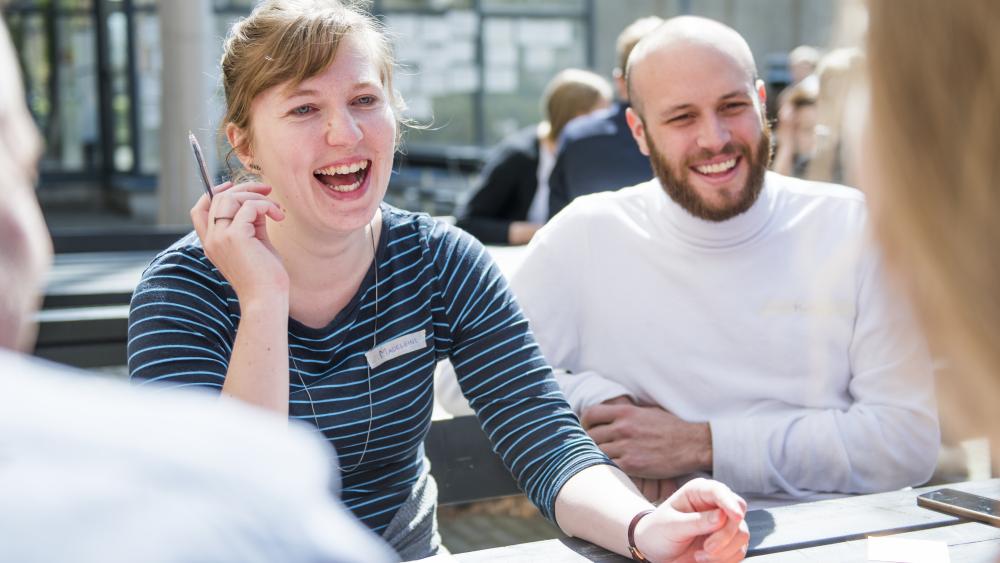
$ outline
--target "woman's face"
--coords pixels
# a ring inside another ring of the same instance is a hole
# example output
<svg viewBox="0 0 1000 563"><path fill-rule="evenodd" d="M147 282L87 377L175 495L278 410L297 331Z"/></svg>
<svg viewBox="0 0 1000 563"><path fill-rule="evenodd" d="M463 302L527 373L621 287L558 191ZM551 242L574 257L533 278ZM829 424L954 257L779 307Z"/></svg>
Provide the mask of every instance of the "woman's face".
<svg viewBox="0 0 1000 563"><path fill-rule="evenodd" d="M302 222L316 230L352 231L365 226L372 218L385 193L391 172L396 133L396 122L390 101L369 48L362 39L349 35L342 40L332 63L323 71L297 85L283 84L262 92L251 104L252 141L250 154L244 161L259 166L263 181L273 187L272 197L285 209L288 219L295 223Z"/></svg>

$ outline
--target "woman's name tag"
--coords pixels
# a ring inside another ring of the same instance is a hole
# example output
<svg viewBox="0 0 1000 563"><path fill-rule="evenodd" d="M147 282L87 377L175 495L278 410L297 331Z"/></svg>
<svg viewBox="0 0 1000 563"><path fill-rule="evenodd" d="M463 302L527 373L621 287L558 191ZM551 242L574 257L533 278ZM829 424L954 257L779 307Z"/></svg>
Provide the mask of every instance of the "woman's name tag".
<svg viewBox="0 0 1000 563"><path fill-rule="evenodd" d="M375 368L384 363L395 358L413 351L419 350L426 347L425 329L399 337L378 346L372 349L365 354L368 363L371 368Z"/></svg>

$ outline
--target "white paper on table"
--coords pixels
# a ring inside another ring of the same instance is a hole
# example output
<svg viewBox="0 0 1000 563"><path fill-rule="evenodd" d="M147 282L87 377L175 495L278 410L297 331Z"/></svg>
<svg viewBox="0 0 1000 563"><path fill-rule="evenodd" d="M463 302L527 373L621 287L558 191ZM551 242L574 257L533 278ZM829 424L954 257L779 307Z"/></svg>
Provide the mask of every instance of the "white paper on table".
<svg viewBox="0 0 1000 563"><path fill-rule="evenodd" d="M921 540L895 537L869 537L867 542L868 560L898 563L951 563L947 543L942 541Z"/></svg>

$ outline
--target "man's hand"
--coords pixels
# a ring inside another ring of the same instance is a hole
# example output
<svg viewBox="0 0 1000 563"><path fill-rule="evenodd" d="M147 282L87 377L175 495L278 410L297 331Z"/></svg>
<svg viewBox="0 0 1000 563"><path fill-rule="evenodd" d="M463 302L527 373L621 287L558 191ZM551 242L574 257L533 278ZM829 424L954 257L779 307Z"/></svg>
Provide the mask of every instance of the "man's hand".
<svg viewBox="0 0 1000 563"><path fill-rule="evenodd" d="M726 562L742 560L748 548L749 532L745 520L746 502L721 483L704 479L694 479L683 486L654 512L640 520L635 533L636 545L650 561L697 561Z"/></svg>
<svg viewBox="0 0 1000 563"><path fill-rule="evenodd" d="M636 406L627 397L616 397L608 402L588 408L583 412L582 421L584 427L600 448L624 471L633 478L654 479L668 479L698 471L710 471L712 467L712 449L710 429L708 423L689 423L658 407Z"/></svg>

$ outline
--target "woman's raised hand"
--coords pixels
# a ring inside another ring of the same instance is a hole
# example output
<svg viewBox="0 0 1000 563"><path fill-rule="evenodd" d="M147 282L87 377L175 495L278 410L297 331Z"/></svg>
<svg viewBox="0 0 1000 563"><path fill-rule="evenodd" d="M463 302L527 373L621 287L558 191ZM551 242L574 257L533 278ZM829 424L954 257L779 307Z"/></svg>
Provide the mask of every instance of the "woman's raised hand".
<svg viewBox="0 0 1000 563"><path fill-rule="evenodd" d="M269 240L266 227L268 217L276 221L284 220L285 215L281 207L267 197L272 187L260 183L252 182L237 184L227 182L213 188L214 197L202 196L191 210L190 214L207 256L226 278L242 301L260 298L288 297L289 279L280 257Z"/></svg>

